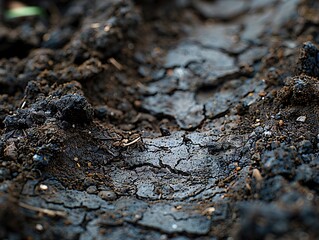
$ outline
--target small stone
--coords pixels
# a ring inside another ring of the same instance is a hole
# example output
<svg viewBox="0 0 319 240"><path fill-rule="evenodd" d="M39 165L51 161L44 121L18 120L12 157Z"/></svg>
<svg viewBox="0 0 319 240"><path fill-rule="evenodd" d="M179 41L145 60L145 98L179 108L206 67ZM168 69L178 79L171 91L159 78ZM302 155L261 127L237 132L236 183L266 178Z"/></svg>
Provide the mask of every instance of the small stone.
<svg viewBox="0 0 319 240"><path fill-rule="evenodd" d="M86 190L87 193L92 194L96 193L97 191L97 187L92 185L93 186L89 186Z"/></svg>
<svg viewBox="0 0 319 240"><path fill-rule="evenodd" d="M208 215L208 216L213 214L216 210L214 207L208 207L210 208L206 208L203 212L204 215Z"/></svg>
<svg viewBox="0 0 319 240"><path fill-rule="evenodd" d="M281 128L284 124L284 121L283 120L279 120L278 124Z"/></svg>
<svg viewBox="0 0 319 240"><path fill-rule="evenodd" d="M109 201L115 200L117 197L117 195L112 191L100 191L98 194L98 196L104 200Z"/></svg>
<svg viewBox="0 0 319 240"><path fill-rule="evenodd" d="M40 187L40 190L44 191L48 190L48 186L44 184L40 184L39 189Z"/></svg>
<svg viewBox="0 0 319 240"><path fill-rule="evenodd" d="M306 116L300 116L295 120L298 122L305 122L306 120Z"/></svg>
<svg viewBox="0 0 319 240"><path fill-rule="evenodd" d="M280 119L282 116L280 112L278 113L273 117L277 120L281 120Z"/></svg>
<svg viewBox="0 0 319 240"><path fill-rule="evenodd" d="M44 229L43 225L39 224L36 224L35 229L38 231L43 231Z"/></svg>
<svg viewBox="0 0 319 240"><path fill-rule="evenodd" d="M176 206L175 207L176 210L181 210L182 208L182 206L180 205Z"/></svg>
<svg viewBox="0 0 319 240"><path fill-rule="evenodd" d="M43 166L47 166L49 163L49 159L48 159L45 157L38 154L34 154L33 157L32 156L34 162L38 164Z"/></svg>
<svg viewBox="0 0 319 240"><path fill-rule="evenodd" d="M262 134L266 137L271 137L272 136L272 132L270 131L266 131Z"/></svg>

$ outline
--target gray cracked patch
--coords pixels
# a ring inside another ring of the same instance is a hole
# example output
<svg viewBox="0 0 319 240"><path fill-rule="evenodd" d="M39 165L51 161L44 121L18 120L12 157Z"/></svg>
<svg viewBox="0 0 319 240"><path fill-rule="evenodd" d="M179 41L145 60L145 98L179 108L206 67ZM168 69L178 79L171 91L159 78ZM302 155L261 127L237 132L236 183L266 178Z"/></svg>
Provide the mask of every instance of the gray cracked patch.
<svg viewBox="0 0 319 240"><path fill-rule="evenodd" d="M143 181L144 182L139 182L137 185L137 193L136 191L137 196L141 197L142 198L156 199L159 197L155 194L154 189L155 191L155 185L152 183L146 183Z"/></svg>
<svg viewBox="0 0 319 240"><path fill-rule="evenodd" d="M138 222L140 225L157 229L169 234L174 233L183 233L196 234L200 235L208 233L210 229L211 220L206 217L199 214L194 213L188 213L181 211L177 212L172 205L164 204L158 204L150 207L144 214L142 219Z"/></svg>
<svg viewBox="0 0 319 240"><path fill-rule="evenodd" d="M226 20L231 19L240 15L247 11L249 8L249 4L244 0L238 0L218 1L208 2L210 1L195 0L197 1L193 1L193 5L201 14L203 16L206 18L212 18L222 20Z"/></svg>
<svg viewBox="0 0 319 240"><path fill-rule="evenodd" d="M97 209L101 207L102 205L106 205L107 203L99 197L97 195L89 194L83 191L71 190L64 190L66 191L62 191L58 194L55 192L48 193L44 195L41 196L45 201L57 204L62 204L67 208L74 208L85 207L89 209Z"/></svg>
<svg viewBox="0 0 319 240"><path fill-rule="evenodd" d="M247 79L245 80L234 80L228 81L224 84L222 88L217 91L213 88L202 89L202 90L198 92L196 98L198 102L204 104L205 108L205 116L210 119L216 118L224 115L232 109L238 102L242 101L249 105L256 101L259 97L258 93L266 88L265 82L259 80L251 79Z"/></svg>
<svg viewBox="0 0 319 240"><path fill-rule="evenodd" d="M252 47L239 56L239 57L238 61L240 65L252 65L255 61L259 60L267 54L268 50L266 47Z"/></svg>
<svg viewBox="0 0 319 240"><path fill-rule="evenodd" d="M183 67L177 67L173 69L172 70L171 74L158 81L152 82L148 84L147 89L144 90L146 94L153 95L157 93L171 93L175 91L176 90L191 91L195 91L201 84L202 86L202 80L197 77L194 73L187 68Z"/></svg>
<svg viewBox="0 0 319 240"><path fill-rule="evenodd" d="M216 196L225 191L217 186L216 181L220 178L226 178L233 168L228 168L228 162L233 160L234 156L238 155L237 150L240 146L244 144L245 137L225 136L220 139L220 130L215 129L205 132L195 132L187 134L180 132L174 133L170 136L149 139L145 138L144 143L148 151L141 152L136 149L125 155L125 166L116 168L111 172L109 176L116 191L121 191L134 183L131 191L139 198L151 200L167 199L187 199L191 198L196 199L200 196L207 198ZM227 149L218 151L213 153L210 146L214 144L227 145Z"/></svg>
<svg viewBox="0 0 319 240"><path fill-rule="evenodd" d="M280 32L284 29L283 27L288 21L294 17L297 10L298 5L300 1L298 0L292 0L290 1L279 1L275 8L271 9L272 10L266 8L263 12L245 15L241 20L244 25L244 29L241 36L243 40L247 40L255 42L259 39L262 34L270 35L271 34L276 34ZM272 4L268 5L273 8Z"/></svg>
<svg viewBox="0 0 319 240"><path fill-rule="evenodd" d="M241 52L249 46L247 42L241 41L240 42L239 35L240 37L241 25L214 24L206 24L208 25L201 26L195 29L193 34L189 39L198 43L202 46L207 48L218 49L222 49L227 52L231 53L236 54ZM221 1L224 2L226 1Z"/></svg>
<svg viewBox="0 0 319 240"><path fill-rule="evenodd" d="M228 92L219 92L211 94L211 96L207 96L205 102L197 103L198 96L193 92L206 86L215 87L221 85L225 85L227 79L234 79L240 75L239 69L235 64L234 58L231 57L220 51L214 49L201 47L200 44L205 45L209 45L208 38L205 37L205 31L202 29L203 33L198 35L196 41L201 43L181 43L176 49L169 51L165 61L165 68L174 68L171 74L158 81L150 83L146 90L147 94L152 94L152 96L145 96L142 102L142 107L146 110L153 114L170 116L175 118L179 126L183 129L193 129L198 127L204 121L206 117L211 118L225 114L233 103L238 100L239 95L236 99L231 95L236 93L238 86L228 86ZM238 31L238 28L221 29L216 26L215 31L220 31L224 34L231 32L228 37L229 41L216 40L215 46L229 48L235 43L231 39L232 33ZM248 52L242 61L248 61L252 62L257 59L252 53ZM208 26L206 31L210 32L211 30ZM258 47L256 51L263 53Z"/></svg>
<svg viewBox="0 0 319 240"><path fill-rule="evenodd" d="M106 223L98 219L96 219L89 222L87 227L87 231L80 235L80 240L93 240L116 239L123 239L138 240L143 239L147 240L158 239L166 239L164 234L155 231L149 230L145 231L144 229L140 229L137 225L131 225L124 223L123 225L115 226L103 225Z"/></svg>
<svg viewBox="0 0 319 240"><path fill-rule="evenodd" d="M191 63L200 63L205 61L210 63L214 68L213 68L216 72L221 71L225 71L226 69L230 69L235 68L235 64L233 58L220 51L201 47L197 44L189 43L182 43L174 49L168 52L164 65L164 67L168 68L172 68L181 66L185 67Z"/></svg>
<svg viewBox="0 0 319 240"><path fill-rule="evenodd" d="M181 128L185 129L189 129L197 127L204 119L203 110L203 106L196 103L195 98L195 93L190 92L176 91L172 95L160 94L146 98L143 102L143 107L149 111L154 114L162 114L174 117Z"/></svg>

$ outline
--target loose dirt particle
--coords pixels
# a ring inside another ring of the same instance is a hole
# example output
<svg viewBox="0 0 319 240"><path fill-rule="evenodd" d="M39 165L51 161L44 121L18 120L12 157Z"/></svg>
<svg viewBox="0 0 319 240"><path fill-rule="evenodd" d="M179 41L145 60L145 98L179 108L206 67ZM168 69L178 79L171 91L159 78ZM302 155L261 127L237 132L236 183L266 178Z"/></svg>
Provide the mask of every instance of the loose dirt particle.
<svg viewBox="0 0 319 240"><path fill-rule="evenodd" d="M257 169L253 169L252 176L258 181L262 181L263 179L263 178L259 170Z"/></svg>
<svg viewBox="0 0 319 240"><path fill-rule="evenodd" d="M300 116L295 120L298 122L305 122L306 120L306 116Z"/></svg>
<svg viewBox="0 0 319 240"><path fill-rule="evenodd" d="M48 186L44 184L40 184L39 189L40 187L40 190L44 191L48 190Z"/></svg>
<svg viewBox="0 0 319 240"><path fill-rule="evenodd" d="M98 194L98 196L102 198L104 200L108 201L112 201L116 199L117 197L117 195L112 191L100 191Z"/></svg>

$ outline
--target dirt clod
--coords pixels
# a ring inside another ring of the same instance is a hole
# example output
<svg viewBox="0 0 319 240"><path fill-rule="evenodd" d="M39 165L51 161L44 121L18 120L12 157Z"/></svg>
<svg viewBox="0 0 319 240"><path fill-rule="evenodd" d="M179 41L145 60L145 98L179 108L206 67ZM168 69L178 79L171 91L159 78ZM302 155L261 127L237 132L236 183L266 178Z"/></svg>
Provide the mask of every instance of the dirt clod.
<svg viewBox="0 0 319 240"><path fill-rule="evenodd" d="M55 101L54 104L58 111L60 116L59 116L61 120L64 120L71 123L88 123L92 121L93 117L93 109L89 103L87 102L86 98L80 95L72 94L68 94L63 96L59 100Z"/></svg>

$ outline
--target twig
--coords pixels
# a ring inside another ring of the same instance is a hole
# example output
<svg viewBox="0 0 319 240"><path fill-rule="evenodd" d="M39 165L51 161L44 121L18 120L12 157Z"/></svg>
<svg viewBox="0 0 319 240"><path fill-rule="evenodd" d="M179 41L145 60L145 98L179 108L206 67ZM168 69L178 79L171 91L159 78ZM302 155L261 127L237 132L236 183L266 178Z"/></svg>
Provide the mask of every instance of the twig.
<svg viewBox="0 0 319 240"><path fill-rule="evenodd" d="M113 58L109 58L109 62L119 70L121 71L123 68L123 67L117 60Z"/></svg>
<svg viewBox="0 0 319 240"><path fill-rule="evenodd" d="M32 206L22 202L19 202L19 206L20 206L26 209L34 211L45 214L51 217L57 217L55 216L62 217L66 217L67 215L67 213L62 211L58 211L47 209L36 207Z"/></svg>
<svg viewBox="0 0 319 240"><path fill-rule="evenodd" d="M124 147L129 146L137 142L142 138L140 137L137 138L132 141L128 143L123 143L123 145Z"/></svg>

